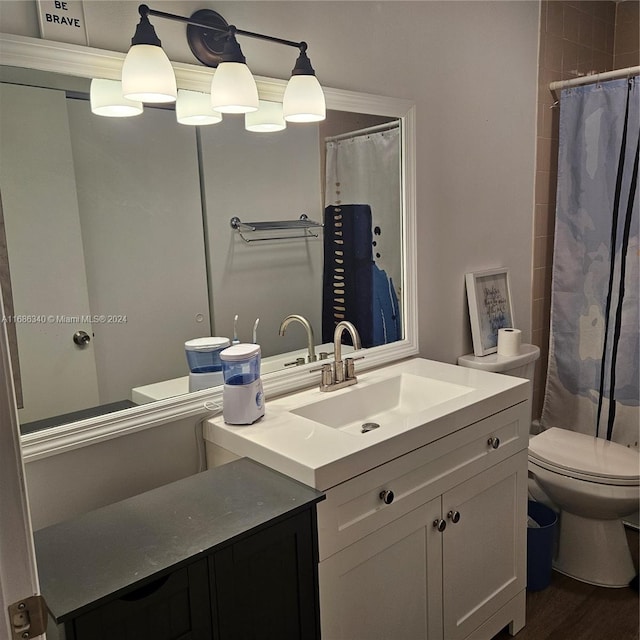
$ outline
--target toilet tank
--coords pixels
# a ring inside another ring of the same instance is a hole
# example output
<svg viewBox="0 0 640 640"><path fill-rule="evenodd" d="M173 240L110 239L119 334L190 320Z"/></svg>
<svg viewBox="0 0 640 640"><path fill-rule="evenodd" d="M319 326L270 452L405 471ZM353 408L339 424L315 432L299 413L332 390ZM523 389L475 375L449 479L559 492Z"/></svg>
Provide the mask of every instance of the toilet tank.
<svg viewBox="0 0 640 640"><path fill-rule="evenodd" d="M458 358L458 365L470 368L479 369L491 372L523 378L533 381L535 369L535 364L538 359L540 354L540 350L538 346L529 344L522 344L518 355L512 356L503 356L496 353L489 354L485 356L476 356L473 354L468 354Z"/></svg>

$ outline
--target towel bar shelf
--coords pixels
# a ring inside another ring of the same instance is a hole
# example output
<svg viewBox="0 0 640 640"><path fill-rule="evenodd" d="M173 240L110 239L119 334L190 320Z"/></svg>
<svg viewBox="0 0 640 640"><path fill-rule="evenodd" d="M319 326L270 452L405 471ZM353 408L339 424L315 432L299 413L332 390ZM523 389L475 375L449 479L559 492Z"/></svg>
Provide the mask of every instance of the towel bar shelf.
<svg viewBox="0 0 640 640"><path fill-rule="evenodd" d="M230 219L230 224L231 228L238 232L244 242L249 243L258 241L277 240L285 240L297 238L317 238L319 234L312 231L313 228L322 228L323 225L310 219L307 215L303 213L298 220L269 221L251 222L242 222L236 215ZM278 231L281 230L302 230L302 233L295 235L288 235L268 236L252 238L245 237L243 233Z"/></svg>

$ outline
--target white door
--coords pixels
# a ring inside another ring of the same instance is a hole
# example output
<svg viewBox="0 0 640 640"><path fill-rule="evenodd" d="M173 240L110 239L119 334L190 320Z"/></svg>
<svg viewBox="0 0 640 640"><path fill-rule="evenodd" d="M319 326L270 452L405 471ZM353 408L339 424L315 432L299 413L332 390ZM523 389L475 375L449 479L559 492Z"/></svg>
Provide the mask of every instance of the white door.
<svg viewBox="0 0 640 640"><path fill-rule="evenodd" d="M0 324L0 637L12 638L11 620L8 611L9 605L39 593L30 517L28 509L23 462L20 447L16 404L14 395L6 328L4 324ZM3 308L0 291L0 312Z"/></svg>
<svg viewBox="0 0 640 640"><path fill-rule="evenodd" d="M434 535L433 520L440 516L442 502L437 498L390 523L319 563L320 604L322 636L334 640L437 640L442 638L442 601L441 597L442 565L440 534Z"/></svg>
<svg viewBox="0 0 640 640"><path fill-rule="evenodd" d="M98 405L99 401L93 341L83 348L74 343L73 336L78 330L92 335L86 275L65 93L61 91L2 83L0 87L0 132L2 143L0 158L0 184L11 279L23 396L23 407L20 411L20 422L25 423Z"/></svg>

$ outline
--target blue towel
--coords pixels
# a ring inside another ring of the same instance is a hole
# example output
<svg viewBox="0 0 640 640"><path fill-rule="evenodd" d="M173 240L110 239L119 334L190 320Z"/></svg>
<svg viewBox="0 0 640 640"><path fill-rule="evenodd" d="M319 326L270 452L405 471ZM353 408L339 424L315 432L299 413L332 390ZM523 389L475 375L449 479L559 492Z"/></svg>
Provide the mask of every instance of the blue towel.
<svg viewBox="0 0 640 640"><path fill-rule="evenodd" d="M373 332L373 346L390 343L400 340L402 336L399 305L392 279L374 263L372 267L373 279L372 277L373 289L372 310Z"/></svg>
<svg viewBox="0 0 640 640"><path fill-rule="evenodd" d="M335 325L342 320L347 320L353 323L359 332L363 348L374 346L372 304L373 298L372 219L370 206L365 204L348 204L326 206L324 224L324 260L322 330L323 342L332 342ZM345 342L349 339L345 332Z"/></svg>

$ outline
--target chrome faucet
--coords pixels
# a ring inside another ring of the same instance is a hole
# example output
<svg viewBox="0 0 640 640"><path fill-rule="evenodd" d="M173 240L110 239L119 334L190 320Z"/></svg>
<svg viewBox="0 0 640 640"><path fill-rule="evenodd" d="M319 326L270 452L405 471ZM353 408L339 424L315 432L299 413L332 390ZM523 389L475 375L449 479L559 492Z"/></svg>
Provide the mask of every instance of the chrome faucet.
<svg viewBox="0 0 640 640"><path fill-rule="evenodd" d="M315 352L314 336L312 327L308 320L303 316L298 314L290 314L282 322L279 329L279 335L284 337L287 326L292 322L296 321L303 325L307 333L308 347L308 351L307 362L310 363L315 362L317 359Z"/></svg>
<svg viewBox="0 0 640 640"><path fill-rule="evenodd" d="M336 326L334 332L334 349L335 359L333 365L329 363L323 365L318 369L311 369L311 371L321 371L320 391L326 392L335 390L356 384L357 380L354 368L354 360L364 357L355 358L349 357L342 361L341 349L342 345L341 341L343 332L347 330L351 336L353 344L354 350L361 350L361 340L356 328L350 321L340 321Z"/></svg>

